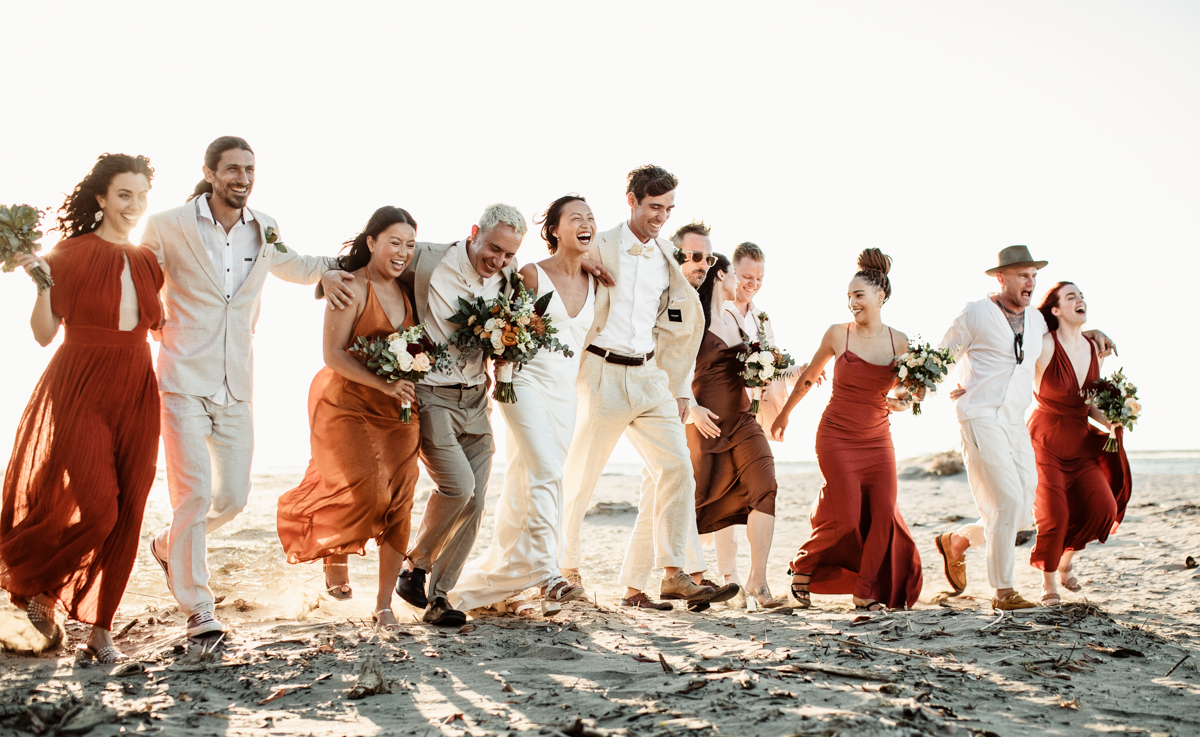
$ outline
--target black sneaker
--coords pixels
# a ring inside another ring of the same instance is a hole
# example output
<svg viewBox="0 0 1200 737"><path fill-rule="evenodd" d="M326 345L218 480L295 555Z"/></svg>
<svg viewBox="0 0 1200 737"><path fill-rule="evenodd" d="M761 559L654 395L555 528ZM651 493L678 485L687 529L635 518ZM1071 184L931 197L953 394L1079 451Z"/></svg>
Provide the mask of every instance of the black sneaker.
<svg viewBox="0 0 1200 737"><path fill-rule="evenodd" d="M465 625L466 621L466 616L464 612L452 608L444 597L436 597L423 616L423 621L439 626L453 627Z"/></svg>
<svg viewBox="0 0 1200 737"><path fill-rule="evenodd" d="M414 607L420 609L426 608L429 604L426 592L426 572L422 569L414 569L410 571L401 571L395 591L402 599Z"/></svg>

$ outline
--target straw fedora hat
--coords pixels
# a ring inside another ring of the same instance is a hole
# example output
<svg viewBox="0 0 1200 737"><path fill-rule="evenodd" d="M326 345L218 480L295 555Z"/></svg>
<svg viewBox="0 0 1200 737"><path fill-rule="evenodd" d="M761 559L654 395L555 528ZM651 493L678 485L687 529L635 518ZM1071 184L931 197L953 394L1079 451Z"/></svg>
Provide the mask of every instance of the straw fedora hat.
<svg viewBox="0 0 1200 737"><path fill-rule="evenodd" d="M994 276L1004 269L1016 267L1032 266L1039 270L1045 267L1049 262L1042 260L1034 260L1026 245L1014 245L1001 250L998 255L998 265L984 272L989 276Z"/></svg>

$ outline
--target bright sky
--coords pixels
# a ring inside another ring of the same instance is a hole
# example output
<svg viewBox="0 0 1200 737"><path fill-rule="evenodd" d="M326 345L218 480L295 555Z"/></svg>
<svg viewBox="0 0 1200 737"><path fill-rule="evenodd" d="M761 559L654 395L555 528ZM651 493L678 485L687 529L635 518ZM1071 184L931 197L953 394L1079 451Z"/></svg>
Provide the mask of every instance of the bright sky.
<svg viewBox="0 0 1200 737"><path fill-rule="evenodd" d="M623 177L634 166L654 162L680 176L676 210L667 231L698 217L712 224L715 249L728 254L738 241L753 240L769 254L761 305L774 317L780 345L805 361L828 325L846 320L845 293L859 249L876 245L895 258L893 296L883 319L898 329L936 341L966 302L983 297L995 284L983 274L1004 246L1021 243L1049 262L1040 284L1075 279L1089 300L1091 323L1117 340L1126 372L1140 386L1146 414L1128 444L1133 449L1200 448L1192 401L1174 390L1200 362L1194 304L1200 230L1200 4L1192 2L894 3L313 3L98 4L8 3L0 63L10 84L0 159L0 202L58 206L102 151L149 155L156 168L151 211L177 206L199 178L204 147L219 134L244 136L257 151L258 175L250 205L277 218L285 242L304 253L332 254L383 204L403 206L417 218L422 241L462 238L485 206L500 200L518 206L530 220L561 193L586 195L605 230L627 217ZM307 463L306 387L320 365L321 307L308 287L269 281L256 336L256 464L259 470ZM26 323L35 288L24 274L0 275L6 390L0 397L0 444L6 456L21 412L53 349L38 348ZM955 447L958 429L945 396L927 402L924 416L893 419L899 456ZM781 460L808 460L828 389L813 392L794 414L787 442L774 448ZM544 245L531 231L518 258L543 259Z"/></svg>

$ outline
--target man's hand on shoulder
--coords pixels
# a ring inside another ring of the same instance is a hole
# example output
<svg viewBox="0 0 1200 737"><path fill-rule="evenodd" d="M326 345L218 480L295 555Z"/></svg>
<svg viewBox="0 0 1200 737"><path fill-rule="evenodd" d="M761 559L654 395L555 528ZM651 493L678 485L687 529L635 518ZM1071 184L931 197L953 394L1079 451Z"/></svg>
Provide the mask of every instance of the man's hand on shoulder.
<svg viewBox="0 0 1200 737"><path fill-rule="evenodd" d="M330 269L323 274L320 282L330 309L344 309L353 304L354 295L347 283L355 278L351 273L335 269Z"/></svg>
<svg viewBox="0 0 1200 737"><path fill-rule="evenodd" d="M1085 337L1091 340L1096 344L1099 359L1105 358L1110 354L1119 356L1115 343L1105 334L1099 330L1090 330L1083 333Z"/></svg>
<svg viewBox="0 0 1200 737"><path fill-rule="evenodd" d="M615 281L610 271L600 263L589 258L584 258L582 262L582 269L593 276L603 285L607 287L611 287L615 285Z"/></svg>

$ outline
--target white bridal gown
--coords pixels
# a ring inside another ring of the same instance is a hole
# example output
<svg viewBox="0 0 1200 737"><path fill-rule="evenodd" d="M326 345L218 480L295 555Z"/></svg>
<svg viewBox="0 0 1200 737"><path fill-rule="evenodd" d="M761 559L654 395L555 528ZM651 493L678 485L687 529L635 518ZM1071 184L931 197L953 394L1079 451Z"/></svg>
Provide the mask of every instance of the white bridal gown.
<svg viewBox="0 0 1200 737"><path fill-rule="evenodd" d="M461 610L489 606L558 576L563 502L563 467L576 419L576 383L582 347L594 315L594 287L589 276L588 296L578 315L571 317L557 292L552 296L546 312L557 331L556 338L573 352L571 359L558 352L540 351L534 359L512 375L518 402L500 405L507 426L506 469L503 490L496 507L494 536L487 551L466 566L449 598L452 606ZM551 279L536 265L540 290L554 289Z"/></svg>

